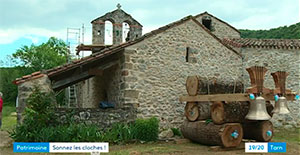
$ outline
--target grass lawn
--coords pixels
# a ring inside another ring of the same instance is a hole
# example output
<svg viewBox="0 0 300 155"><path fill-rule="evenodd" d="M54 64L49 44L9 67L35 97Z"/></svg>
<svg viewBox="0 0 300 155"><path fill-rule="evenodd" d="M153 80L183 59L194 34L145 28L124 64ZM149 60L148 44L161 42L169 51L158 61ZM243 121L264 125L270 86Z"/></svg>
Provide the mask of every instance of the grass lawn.
<svg viewBox="0 0 300 155"><path fill-rule="evenodd" d="M8 131L12 130L15 126L17 122L16 119L16 115L13 115L11 114L16 112L16 106L15 108L14 104L4 104L2 112L2 125L1 130L5 130Z"/></svg>
<svg viewBox="0 0 300 155"><path fill-rule="evenodd" d="M288 141L294 143L298 143L300 146L300 128L292 129L282 129L284 128L277 130L274 131L274 138L273 136L272 140L277 141L285 142Z"/></svg>

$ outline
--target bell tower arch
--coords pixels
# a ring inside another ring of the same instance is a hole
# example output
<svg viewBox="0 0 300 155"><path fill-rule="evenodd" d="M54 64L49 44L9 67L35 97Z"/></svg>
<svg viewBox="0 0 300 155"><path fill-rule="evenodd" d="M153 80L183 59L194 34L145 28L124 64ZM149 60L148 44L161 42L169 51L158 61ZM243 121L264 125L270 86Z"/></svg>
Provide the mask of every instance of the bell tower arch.
<svg viewBox="0 0 300 155"><path fill-rule="evenodd" d="M117 9L111 12L109 12L102 16L95 19L91 22L92 26L92 44L97 44L108 45L109 41L106 39L111 39L111 38L107 38L108 34L112 34L112 43L110 43L114 45L116 44L120 44L124 42L133 40L138 37L142 36L142 28L143 26L130 15L121 9L121 4L117 4ZM111 22L112 28L108 28L109 22Z"/></svg>

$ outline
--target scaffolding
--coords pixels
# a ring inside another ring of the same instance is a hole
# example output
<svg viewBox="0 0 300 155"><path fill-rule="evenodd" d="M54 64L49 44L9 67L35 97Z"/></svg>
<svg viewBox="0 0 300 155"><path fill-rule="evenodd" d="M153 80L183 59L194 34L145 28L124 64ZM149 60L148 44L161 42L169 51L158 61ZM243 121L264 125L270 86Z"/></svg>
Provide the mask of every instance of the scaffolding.
<svg viewBox="0 0 300 155"><path fill-rule="evenodd" d="M76 48L80 43L80 35L81 29L79 28L67 28L67 36L66 41L68 48L69 53L68 56L68 62L69 64L72 60L76 59ZM76 85L72 85L66 89L66 99L67 107L77 107L77 100L76 89Z"/></svg>

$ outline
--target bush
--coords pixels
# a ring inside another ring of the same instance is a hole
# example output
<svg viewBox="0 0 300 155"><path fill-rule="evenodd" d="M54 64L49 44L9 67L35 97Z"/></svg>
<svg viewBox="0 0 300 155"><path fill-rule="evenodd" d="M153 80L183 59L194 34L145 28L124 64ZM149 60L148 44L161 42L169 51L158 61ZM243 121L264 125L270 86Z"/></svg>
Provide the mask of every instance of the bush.
<svg viewBox="0 0 300 155"><path fill-rule="evenodd" d="M137 119L135 122L133 131L136 139L143 141L156 141L158 137L159 131L159 120L157 118L153 117L149 119Z"/></svg>
<svg viewBox="0 0 300 155"><path fill-rule="evenodd" d="M174 135L177 136L175 135L180 136L181 136L181 133L179 129L177 128L171 128L171 130L172 130Z"/></svg>
<svg viewBox="0 0 300 155"><path fill-rule="evenodd" d="M131 141L135 139L143 141L153 141L157 140L158 136L159 128L159 121L155 118L145 119L137 119L134 124L129 124L119 123L115 124L109 129L102 131L95 125L78 124L71 118L72 112L67 115L67 123L63 124L59 123L56 115L55 114L52 99L49 94L43 93L36 87L35 87L32 94L30 96L27 101L27 107L25 110L24 122L16 127L11 134L11 137L17 142L95 142L104 141L112 143L124 143Z"/></svg>

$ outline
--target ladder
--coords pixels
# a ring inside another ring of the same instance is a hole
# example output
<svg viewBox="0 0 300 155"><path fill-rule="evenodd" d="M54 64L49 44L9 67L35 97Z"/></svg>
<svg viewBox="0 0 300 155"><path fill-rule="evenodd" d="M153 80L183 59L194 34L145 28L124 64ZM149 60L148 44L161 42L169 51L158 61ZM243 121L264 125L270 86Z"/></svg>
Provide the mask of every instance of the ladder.
<svg viewBox="0 0 300 155"><path fill-rule="evenodd" d="M80 44L80 28L67 28L67 41L69 54L68 58L68 62L69 64L76 55L76 50L75 52L76 47ZM69 86L66 90L66 95L67 107L78 107L77 100L76 85L71 85L73 86Z"/></svg>

